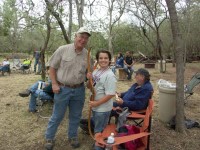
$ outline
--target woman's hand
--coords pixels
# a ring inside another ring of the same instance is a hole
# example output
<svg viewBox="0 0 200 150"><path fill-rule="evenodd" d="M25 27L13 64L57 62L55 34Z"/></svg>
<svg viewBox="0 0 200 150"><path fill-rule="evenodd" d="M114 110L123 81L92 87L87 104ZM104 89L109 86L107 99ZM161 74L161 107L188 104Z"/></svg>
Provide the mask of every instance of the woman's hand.
<svg viewBox="0 0 200 150"><path fill-rule="evenodd" d="M88 79L92 78L92 73L90 72L88 72L86 76L87 78Z"/></svg>
<svg viewBox="0 0 200 150"><path fill-rule="evenodd" d="M90 108L95 107L99 106L98 102L96 101L89 101L89 107L92 107Z"/></svg>

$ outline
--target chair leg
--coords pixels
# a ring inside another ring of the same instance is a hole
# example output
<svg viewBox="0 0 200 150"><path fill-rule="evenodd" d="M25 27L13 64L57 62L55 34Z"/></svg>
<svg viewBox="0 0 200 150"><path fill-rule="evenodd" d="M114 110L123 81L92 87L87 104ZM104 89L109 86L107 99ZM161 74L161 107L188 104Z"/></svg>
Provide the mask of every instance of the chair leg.
<svg viewBox="0 0 200 150"><path fill-rule="evenodd" d="M42 100L38 100L38 116L37 121L39 118L48 119L51 117L49 116L45 116L43 113L42 115L45 103L48 103L50 101L45 101L43 102Z"/></svg>
<svg viewBox="0 0 200 150"><path fill-rule="evenodd" d="M150 148L150 135L148 135L147 144L147 150L151 149ZM149 131L147 132L151 132L151 127L152 121L152 117L150 117L149 120L149 125L148 129Z"/></svg>

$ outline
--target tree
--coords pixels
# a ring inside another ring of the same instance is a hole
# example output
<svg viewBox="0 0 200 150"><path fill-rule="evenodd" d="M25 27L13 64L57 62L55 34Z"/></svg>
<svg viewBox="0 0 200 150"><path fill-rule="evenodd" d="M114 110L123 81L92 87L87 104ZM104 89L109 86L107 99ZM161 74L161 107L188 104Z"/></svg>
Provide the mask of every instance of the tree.
<svg viewBox="0 0 200 150"><path fill-rule="evenodd" d="M48 44L49 42L51 29L50 22L50 13L46 8L46 22L47 30L46 35L47 33L46 38L46 39L43 46L41 50L41 54L42 58L41 56L42 68L42 78L45 82L46 75L45 60L45 52L47 49Z"/></svg>
<svg viewBox="0 0 200 150"><path fill-rule="evenodd" d="M157 56L158 54L161 61L160 68L160 72L164 72L162 62L163 58L162 51L162 43L163 43L161 39L160 30L159 32L160 27L162 24L167 18L167 11L161 2L157 0L148 0L150 1L142 0L135 0L131 2L135 3L133 5L130 1L130 6L131 8L127 10L131 12L143 23L141 23L141 27L144 35L146 38L151 44L155 51L154 50L154 55L157 59ZM155 33L156 37L156 41L154 42L152 38L148 36L148 30L149 30ZM135 5L135 9L134 7Z"/></svg>
<svg viewBox="0 0 200 150"><path fill-rule="evenodd" d="M177 82L176 91L176 131L183 133L185 133L184 126L185 126L184 121L184 57L183 59L184 54L184 50L182 46L182 41L179 24L178 20L178 16L177 14L174 0L165 0L168 8L170 17L172 34L173 36L173 41L175 50L176 62L176 84Z"/></svg>
<svg viewBox="0 0 200 150"><path fill-rule="evenodd" d="M77 12L78 16L79 28L83 26L83 18L84 4L84 0L76 0L75 3L76 1Z"/></svg>
<svg viewBox="0 0 200 150"><path fill-rule="evenodd" d="M69 17L68 30L68 36L70 41L71 41L71 37L72 27L72 12L73 14L72 5L72 0L68 0L69 4Z"/></svg>
<svg viewBox="0 0 200 150"><path fill-rule="evenodd" d="M112 41L113 43L112 39L113 41L113 36L112 34L114 25L118 22L116 21L119 21L124 12L125 8L126 5L128 1L126 0L117 0L119 1L113 0L107 0L108 6L109 22L108 38L108 42L109 50L113 56L114 51L113 53L113 45ZM113 16L114 11L116 11L117 9L118 13L117 15L116 13L114 18Z"/></svg>
<svg viewBox="0 0 200 150"><path fill-rule="evenodd" d="M67 32L66 31L63 23L61 17L60 19L59 13L56 12L54 7L55 7L57 0L54 0L51 4L51 2L48 1L50 0L45 0L45 2L47 6L47 7L50 12L56 19L62 31L64 39L65 39L66 43L70 43L69 37L67 36Z"/></svg>

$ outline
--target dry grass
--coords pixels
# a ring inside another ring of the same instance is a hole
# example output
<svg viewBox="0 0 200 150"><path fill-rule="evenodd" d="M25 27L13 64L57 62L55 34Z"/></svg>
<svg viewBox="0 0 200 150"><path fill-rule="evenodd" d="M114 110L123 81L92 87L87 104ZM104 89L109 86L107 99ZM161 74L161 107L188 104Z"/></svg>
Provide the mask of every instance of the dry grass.
<svg viewBox="0 0 200 150"><path fill-rule="evenodd" d="M41 119L37 120L37 115L33 114L27 112L29 98L22 98L18 96L19 92L25 89L41 77L33 74L25 74L13 73L10 75L0 76L0 103L1 101L0 110L0 150L40 150L44 149L44 135L48 121L45 119ZM157 81L162 78L171 81L175 81L175 68L171 68L172 64L167 64L167 72L161 75L157 69L149 69L152 76L151 79L155 90L153 98L155 102L155 105L153 115L152 133L151 140L151 149L160 150L196 150L200 149L200 128L186 129L186 135L180 134L174 131L169 129L166 125L160 122L158 118L158 102L159 98L158 96ZM196 121L200 122L200 85L195 88L195 93L190 99L188 103L185 108L186 117ZM56 138L56 143L55 150L68 150L70 149L66 138L67 120L67 113L66 116L59 128ZM80 129L80 139L82 146L77 150L90 150L93 143L93 140L87 135L83 134ZM185 75L185 83L187 83L195 72L199 71L199 63L195 63L193 64L188 64L186 68ZM119 81L118 84L118 91L123 91L127 89L131 86L134 81ZM84 117L87 117L87 104L88 98L87 98L84 109L83 114ZM137 64L136 67L137 68L142 66Z"/></svg>

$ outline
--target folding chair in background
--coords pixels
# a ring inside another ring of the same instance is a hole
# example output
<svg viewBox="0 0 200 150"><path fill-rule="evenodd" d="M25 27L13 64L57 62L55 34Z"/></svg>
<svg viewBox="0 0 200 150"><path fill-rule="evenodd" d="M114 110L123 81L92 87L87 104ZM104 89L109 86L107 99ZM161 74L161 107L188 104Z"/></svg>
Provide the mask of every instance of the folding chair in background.
<svg viewBox="0 0 200 150"><path fill-rule="evenodd" d="M20 59L16 58L13 58L13 63L11 69L11 70L15 71L19 70L21 66L21 62Z"/></svg>
<svg viewBox="0 0 200 150"><path fill-rule="evenodd" d="M37 104L38 116L37 121L39 118L48 119L49 119L52 113L53 107L53 97L52 100L48 100L42 99L41 98L39 93L37 99Z"/></svg>
<svg viewBox="0 0 200 150"><path fill-rule="evenodd" d="M29 65L24 65L23 68L22 73L24 74L25 73L29 73L29 75L32 71L32 66L31 68L32 62L32 60L31 60Z"/></svg>
<svg viewBox="0 0 200 150"><path fill-rule="evenodd" d="M1 73L2 71L2 75L3 77L5 72L7 72L10 76L11 71L10 68L10 64L3 66L0 70Z"/></svg>
<svg viewBox="0 0 200 150"><path fill-rule="evenodd" d="M185 85L184 95L185 93L184 99L185 105L187 103L188 99L191 95L193 95L194 92L193 91L194 87L198 85L200 82L200 73L196 73L191 79L187 85Z"/></svg>
<svg viewBox="0 0 200 150"><path fill-rule="evenodd" d="M112 145L113 150L118 150L118 145L131 141L138 139L141 139L142 144L143 145L136 149L141 149L143 150L150 149L149 146L150 133L151 123L151 116L153 108L153 101L152 99L149 100L149 104L147 108L144 116L141 117L144 117L144 120L141 127L136 126L140 131L139 133L128 135L120 137L115 137L115 141ZM117 134L116 129L116 125L111 123L107 125L103 132L97 135L96 136L95 138L96 142L101 144L105 146L107 145L106 140L111 133ZM136 116L131 116L134 117Z"/></svg>

